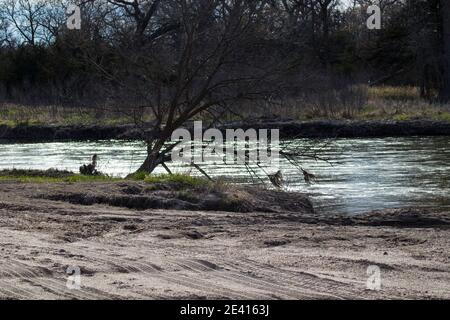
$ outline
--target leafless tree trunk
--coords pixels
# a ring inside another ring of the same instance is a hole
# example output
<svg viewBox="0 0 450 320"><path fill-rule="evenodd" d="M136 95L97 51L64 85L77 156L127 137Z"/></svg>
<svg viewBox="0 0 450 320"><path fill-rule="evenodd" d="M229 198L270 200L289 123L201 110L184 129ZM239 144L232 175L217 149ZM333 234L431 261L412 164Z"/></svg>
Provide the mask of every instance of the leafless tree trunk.
<svg viewBox="0 0 450 320"><path fill-rule="evenodd" d="M268 0L249 1L245 0L168 0L164 1L110 0L109 4L123 10L123 18L134 23L130 34L130 23L118 32L126 44L118 50L123 67L113 70L109 70L101 65L101 59L95 58L95 52L88 58L112 83L112 94L118 96L136 97L142 104L142 108L150 112L152 116L151 124L135 119L147 145L147 158L137 171L150 172L168 160L172 145L168 146L173 131L195 117L203 114L220 113L230 105L266 95L269 90L275 90L281 83L274 79L285 69L290 69L286 59L267 54L261 55L255 47L264 45L265 11L268 7Z"/></svg>

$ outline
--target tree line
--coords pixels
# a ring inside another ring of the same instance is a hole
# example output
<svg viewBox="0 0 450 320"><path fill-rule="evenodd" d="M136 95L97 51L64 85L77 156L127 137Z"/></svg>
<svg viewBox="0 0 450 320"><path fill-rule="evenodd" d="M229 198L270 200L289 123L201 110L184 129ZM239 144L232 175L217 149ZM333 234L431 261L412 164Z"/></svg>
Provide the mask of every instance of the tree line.
<svg viewBox="0 0 450 320"><path fill-rule="evenodd" d="M81 7L81 30L68 30L66 9L72 0L0 0L0 96L2 100L32 103L96 105L103 102L134 105L147 104L145 94L139 91L156 84L160 89L177 77L176 68L183 52L182 37L191 35L199 46L198 50L216 48L219 35L229 23L246 22L247 26L240 25L233 36L241 38L235 44L234 58L243 62L240 67L228 72L258 73L252 64L270 68L273 74L283 71L285 80L279 82L277 89L285 95L324 90L330 87L355 83L412 85L419 86L423 97L449 99L448 77L449 43L449 1L437 0L382 0L378 1L360 0L349 1L329 0L256 0L252 1L224 0L165 0L91 0L75 1ZM380 6L382 14L382 29L369 31L365 23L368 16L365 8L374 3ZM228 42L238 39L223 39L222 48L210 53L217 59ZM153 92L160 92L153 86Z"/></svg>
<svg viewBox="0 0 450 320"><path fill-rule="evenodd" d="M199 115L216 123L226 114L239 112L241 106L315 94L319 96L332 89L346 89L358 84L376 85L385 83L420 86L424 98L449 100L449 32L449 0L378 0L382 16L382 29L372 31L366 26L367 7L375 1L302 0L77 0L81 15L81 27L78 31L67 28L67 8L72 2L68 0L0 0L0 98L5 102L33 104L88 106L114 106L122 113L133 118L147 146L147 158L138 171L152 172L158 165L164 165L177 143L170 143L173 131ZM142 115L151 113L151 123Z"/></svg>

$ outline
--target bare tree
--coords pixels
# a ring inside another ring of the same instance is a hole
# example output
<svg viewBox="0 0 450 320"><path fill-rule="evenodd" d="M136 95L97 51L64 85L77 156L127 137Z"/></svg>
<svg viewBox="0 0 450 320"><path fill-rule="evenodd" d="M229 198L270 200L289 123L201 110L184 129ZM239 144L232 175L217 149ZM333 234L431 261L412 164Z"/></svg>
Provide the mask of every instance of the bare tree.
<svg viewBox="0 0 450 320"><path fill-rule="evenodd" d="M34 46L43 38L43 29L41 24L41 20L44 14L44 9L47 3L43 0L1 0L0 2L2 7L0 10L3 16L10 24L15 31L15 33L27 43L32 46Z"/></svg>
<svg viewBox="0 0 450 320"><path fill-rule="evenodd" d="M268 6L267 1L223 0L205 0L199 1L183 0L165 1L164 8L156 7L159 1L153 1L144 12L156 14L158 10L165 11L160 15L163 21L170 21L174 27L161 32L161 27L164 23L158 20L158 15L153 16L154 20L143 31L138 27L142 24L137 16L139 2L111 1L110 3L125 10L125 15L135 17L134 41L139 41L139 45L130 50L128 45L119 50L123 68L110 70L97 59L94 53L86 57L111 81L112 95L118 99L125 94L129 101L139 101L143 109L150 110L153 119L150 124L136 118L138 127L142 130L147 147L147 158L138 171L152 172L158 165L164 165L173 146L165 144L171 139L172 132L200 114L210 114L215 118L231 104L258 98L277 88L275 79L287 66L286 61L268 53L261 54L260 50L266 50L263 39L264 13ZM155 37L155 33L161 36Z"/></svg>
<svg viewBox="0 0 450 320"><path fill-rule="evenodd" d="M168 21L163 21L161 18L161 14L156 20L157 13L164 5L161 0L146 0L142 1L136 0L108 0L108 2L123 9L134 22L134 41L141 46L146 40L152 40L162 35L179 27L178 22Z"/></svg>
<svg viewBox="0 0 450 320"><path fill-rule="evenodd" d="M39 21L38 22L41 28L40 32L41 40L47 44L53 44L66 24L67 18L65 11L71 0L42 0L43 7L41 8L42 12L39 17Z"/></svg>
<svg viewBox="0 0 450 320"><path fill-rule="evenodd" d="M9 25L7 21L0 15L0 47L5 46L3 45L11 44L12 37L10 31Z"/></svg>

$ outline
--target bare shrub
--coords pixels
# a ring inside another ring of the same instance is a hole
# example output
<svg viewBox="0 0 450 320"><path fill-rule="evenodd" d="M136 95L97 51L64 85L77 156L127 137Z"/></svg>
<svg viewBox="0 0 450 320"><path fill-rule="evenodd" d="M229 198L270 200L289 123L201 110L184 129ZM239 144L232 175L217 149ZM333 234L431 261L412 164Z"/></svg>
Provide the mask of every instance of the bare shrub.
<svg viewBox="0 0 450 320"><path fill-rule="evenodd" d="M351 86L346 86L340 89L330 89L320 93L315 94L309 98L309 113L307 110L307 114L325 118L346 118L350 119L355 117L364 107L368 100L368 95L367 86L359 85L353 85Z"/></svg>

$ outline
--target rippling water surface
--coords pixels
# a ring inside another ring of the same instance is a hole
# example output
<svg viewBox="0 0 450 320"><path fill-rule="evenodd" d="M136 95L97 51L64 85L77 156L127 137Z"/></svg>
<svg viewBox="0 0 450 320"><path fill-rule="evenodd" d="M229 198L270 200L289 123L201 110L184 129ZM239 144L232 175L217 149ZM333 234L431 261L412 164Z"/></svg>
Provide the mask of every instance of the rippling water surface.
<svg viewBox="0 0 450 320"><path fill-rule="evenodd" d="M305 184L299 171L283 160L281 164L282 170L287 182L287 189L309 193L317 209L330 212L356 213L379 209L407 206L450 208L450 137L411 137L409 138L351 139L340 139L329 142L321 140L299 139L292 142L307 149L320 150L320 156L330 160L331 164L327 162L302 159L303 167L317 176L317 183L310 185ZM123 176L137 169L145 157L145 146L139 142L109 141L95 142L65 142L22 144L0 144L0 169L11 168L40 169L54 168L78 171L80 164L88 162L91 155L96 153L100 156L99 169L103 172L116 176ZM202 167L213 176L223 176L237 183L251 183L246 168L239 166L229 166L208 163ZM172 170L198 174L195 169L172 164ZM275 168L263 168L267 172L275 171Z"/></svg>

